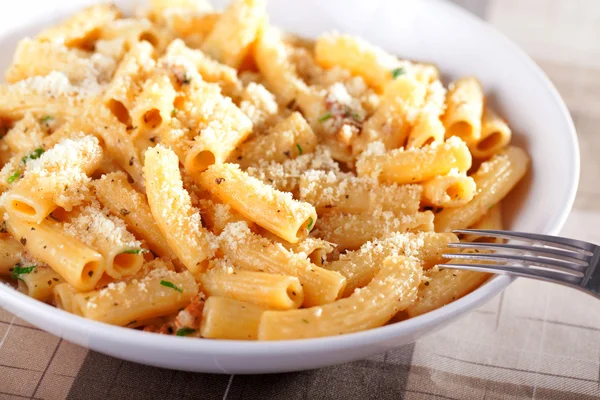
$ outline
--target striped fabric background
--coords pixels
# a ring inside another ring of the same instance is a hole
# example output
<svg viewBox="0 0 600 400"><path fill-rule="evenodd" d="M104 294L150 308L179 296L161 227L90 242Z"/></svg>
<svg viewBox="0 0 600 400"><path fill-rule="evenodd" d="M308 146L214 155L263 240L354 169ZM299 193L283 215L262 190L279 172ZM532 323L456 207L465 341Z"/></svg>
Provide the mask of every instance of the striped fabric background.
<svg viewBox="0 0 600 400"><path fill-rule="evenodd" d="M451 326L412 345L364 360L308 372L252 376L234 376L186 373L144 366L102 355L61 340L0 309L0 399L202 399L206 400L271 399L499 399L592 399L600 397L600 307L598 302L572 290L534 281L519 280L500 296ZM596 183L600 169L600 37L600 0L453 0L458 4L487 20L524 48L545 70L566 100L579 132L582 154L582 172L580 188L574 209L562 234L567 236L600 243L600 188Z"/></svg>

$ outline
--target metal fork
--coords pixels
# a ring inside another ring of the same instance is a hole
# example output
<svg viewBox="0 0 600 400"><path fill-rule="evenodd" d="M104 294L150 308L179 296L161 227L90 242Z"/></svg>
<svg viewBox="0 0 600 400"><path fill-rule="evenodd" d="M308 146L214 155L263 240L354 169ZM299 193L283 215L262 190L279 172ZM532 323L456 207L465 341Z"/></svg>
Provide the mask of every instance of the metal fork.
<svg viewBox="0 0 600 400"><path fill-rule="evenodd" d="M600 299L600 246L583 241L545 235L499 230L461 230L452 231L458 234L466 234L492 238L508 239L508 243L466 242L450 243L448 247L460 250L469 250L473 253L463 253L443 254L444 258L452 259L453 261L439 266L445 268L451 268L505 274L541 280L564 285L577 289ZM487 251L481 254L480 250Z"/></svg>

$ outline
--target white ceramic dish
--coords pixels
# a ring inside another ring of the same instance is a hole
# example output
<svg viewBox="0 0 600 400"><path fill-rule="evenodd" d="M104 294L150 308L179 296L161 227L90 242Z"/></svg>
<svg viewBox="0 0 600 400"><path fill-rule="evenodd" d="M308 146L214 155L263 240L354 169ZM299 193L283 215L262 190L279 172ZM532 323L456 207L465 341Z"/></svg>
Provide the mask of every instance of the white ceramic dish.
<svg viewBox="0 0 600 400"><path fill-rule="evenodd" d="M532 158L532 171L512 194L505 207L511 229L556 234L563 225L573 203L579 176L579 151L574 126L565 105L546 76L525 54L503 36L475 17L451 4L435 0L329 0L271 0L269 6L270 22L287 30L309 37L333 29L359 35L402 57L434 62L448 78L469 75L477 75L500 113L508 119L516 135L516 142L526 147ZM272 342L217 341L164 336L111 326L83 319L29 298L0 283L0 306L35 325L67 340L113 356L156 366L202 372L225 373L257 373L290 371L314 368L354 360L410 343L452 321L501 292L512 281L506 277L496 277L472 293L440 309L407 321L364 332L320 339ZM58 20L94 0L55 0L51 2L40 0L22 0L3 6L0 15L0 67L3 71L12 57L17 40L23 36L35 34L40 28ZM115 3L129 10L134 2L123 0Z"/></svg>

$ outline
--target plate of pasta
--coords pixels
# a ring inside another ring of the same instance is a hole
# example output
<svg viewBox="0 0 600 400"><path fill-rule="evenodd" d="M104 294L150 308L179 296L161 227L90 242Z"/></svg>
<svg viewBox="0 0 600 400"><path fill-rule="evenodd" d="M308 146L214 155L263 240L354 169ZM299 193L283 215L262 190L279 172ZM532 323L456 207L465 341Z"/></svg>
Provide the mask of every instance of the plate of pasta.
<svg viewBox="0 0 600 400"><path fill-rule="evenodd" d="M0 16L0 53L6 61L0 91L0 306L35 325L71 341L111 355L156 366L217 373L261 373L308 369L356 359L412 342L498 294L512 280L475 272L443 269L447 243L474 238L455 236L451 230L472 227L558 233L573 203L579 172L579 154L574 128L566 107L543 72L514 45L474 17L442 1L376 2L361 13L343 2L240 0L214 4L199 0L98 3L53 1L58 17L49 22L46 3L26 0Z"/></svg>

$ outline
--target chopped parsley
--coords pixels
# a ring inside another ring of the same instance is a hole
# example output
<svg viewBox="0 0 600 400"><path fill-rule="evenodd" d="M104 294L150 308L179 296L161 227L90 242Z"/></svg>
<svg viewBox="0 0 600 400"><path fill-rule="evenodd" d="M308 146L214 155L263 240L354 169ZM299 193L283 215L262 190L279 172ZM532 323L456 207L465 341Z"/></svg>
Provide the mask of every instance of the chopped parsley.
<svg viewBox="0 0 600 400"><path fill-rule="evenodd" d="M44 117L40 122L47 125L54 119L52 116L48 115Z"/></svg>
<svg viewBox="0 0 600 400"><path fill-rule="evenodd" d="M312 217L309 217L309 222L307 226L307 229L310 231L312 228L314 224L314 221Z"/></svg>
<svg viewBox="0 0 600 400"><path fill-rule="evenodd" d="M22 276L22 275L31 273L36 267L36 265L29 266L27 267L23 267L19 264L16 264L12 270L11 277L11 278L16 279L23 281Z"/></svg>
<svg viewBox="0 0 600 400"><path fill-rule="evenodd" d="M171 112L171 117L175 117L178 111L175 107Z"/></svg>
<svg viewBox="0 0 600 400"><path fill-rule="evenodd" d="M488 211L492 209L493 207L494 209L495 204L493 204L488 207Z"/></svg>
<svg viewBox="0 0 600 400"><path fill-rule="evenodd" d="M21 175L21 171L19 170L17 170L7 178L7 182L9 183L13 183L19 179Z"/></svg>
<svg viewBox="0 0 600 400"><path fill-rule="evenodd" d="M331 118L332 116L331 112L327 112L327 113L321 116L318 120L319 122L323 122Z"/></svg>
<svg viewBox="0 0 600 400"><path fill-rule="evenodd" d="M146 252L146 250L144 249L129 249L119 253L122 254L140 254ZM162 285L162 282L161 283Z"/></svg>
<svg viewBox="0 0 600 400"><path fill-rule="evenodd" d="M401 75L405 74L406 71L405 71L404 67L399 67L397 68L396 68L391 71L392 77L394 79L395 79Z"/></svg>
<svg viewBox="0 0 600 400"><path fill-rule="evenodd" d="M176 336L187 336L195 332L196 332L196 330L191 328L185 327L178 329L176 333Z"/></svg>
<svg viewBox="0 0 600 400"><path fill-rule="evenodd" d="M302 317L302 321L307 324L310 322L306 319L304 318L303 318Z"/></svg>
<svg viewBox="0 0 600 400"><path fill-rule="evenodd" d="M297 150L298 148L299 155L302 155L303 154L303 150L301 146L298 144L296 144Z"/></svg>
<svg viewBox="0 0 600 400"><path fill-rule="evenodd" d="M161 280L160 283L161 285L175 290L181 293L183 292L182 289L179 288L173 284L173 283L169 281Z"/></svg>
<svg viewBox="0 0 600 400"><path fill-rule="evenodd" d="M182 84L189 84L191 82L191 78L187 73L187 71L184 75L182 80L181 81Z"/></svg>
<svg viewBox="0 0 600 400"><path fill-rule="evenodd" d="M28 161L38 159L44 153L44 149L40 148L38 148L36 149L21 159L21 164L23 165L27 163Z"/></svg>

